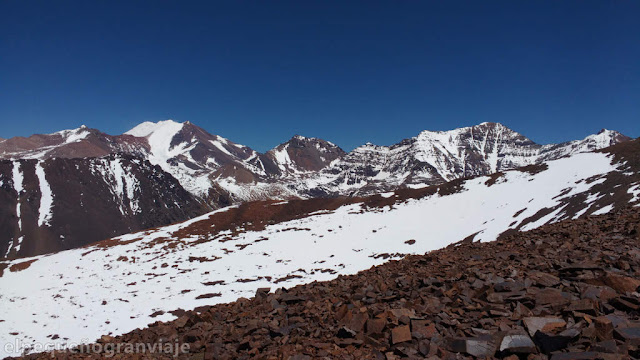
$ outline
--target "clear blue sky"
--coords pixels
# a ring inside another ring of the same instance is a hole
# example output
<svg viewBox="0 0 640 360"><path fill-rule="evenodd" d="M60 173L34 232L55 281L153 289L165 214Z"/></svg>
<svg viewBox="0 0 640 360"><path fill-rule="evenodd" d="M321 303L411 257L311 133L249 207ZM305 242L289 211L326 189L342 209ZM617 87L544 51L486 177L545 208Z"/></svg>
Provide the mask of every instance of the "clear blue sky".
<svg viewBox="0 0 640 360"><path fill-rule="evenodd" d="M637 138L640 132L640 1L373 1L63 1L7 0L0 2L0 137L46 133L83 124L116 135L143 121L171 119L193 122L214 133L263 151L297 134L326 138L348 150L367 141L387 145L417 134L420 130L443 130L490 121L501 122L540 143L558 142L586 136L606 126Z"/></svg>

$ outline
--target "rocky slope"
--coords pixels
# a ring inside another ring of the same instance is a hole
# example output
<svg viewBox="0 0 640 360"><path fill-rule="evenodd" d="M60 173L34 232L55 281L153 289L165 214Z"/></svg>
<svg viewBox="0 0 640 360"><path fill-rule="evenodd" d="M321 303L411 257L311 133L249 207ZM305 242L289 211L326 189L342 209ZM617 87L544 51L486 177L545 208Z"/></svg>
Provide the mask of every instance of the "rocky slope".
<svg viewBox="0 0 640 360"><path fill-rule="evenodd" d="M172 226L122 236L87 247L46 256L0 263L4 271L0 279L0 305L5 311L0 320L0 342L52 342L59 346L92 339L104 334L122 334L156 320L171 320L179 308L191 309L251 296L261 287L288 287L357 272L409 254L422 254L462 240L491 241L519 230L529 230L550 223L604 213L640 203L640 140L615 145L604 152L578 154L544 164L417 189L404 189L369 197L253 202L227 208Z"/></svg>
<svg viewBox="0 0 640 360"><path fill-rule="evenodd" d="M630 359L640 357L640 211L636 206L608 214L561 222L524 233L516 233L491 243L465 241L424 255L412 256L327 282L318 282L286 289L259 288L251 298L242 298L234 302L180 313L179 319L169 322L158 322L118 337L102 336L97 345L76 347L75 351L37 354L27 358L95 358L99 356L128 359L138 357L200 359L420 359L466 359L477 358L570 360L575 359ZM136 344L147 344L136 350Z"/></svg>
<svg viewBox="0 0 640 360"><path fill-rule="evenodd" d="M335 160L344 156L345 152L335 144L321 139L304 137L299 135L296 135L288 141L267 152L267 156L277 165L279 171L278 175L283 176L302 173L316 172L326 168Z"/></svg>
<svg viewBox="0 0 640 360"><path fill-rule="evenodd" d="M110 155L102 158L51 158L47 160L0 160L0 253L0 257L11 258L38 255L77 247L125 233L185 220L201 214L211 209L181 187L173 177L147 162L127 155Z"/></svg>

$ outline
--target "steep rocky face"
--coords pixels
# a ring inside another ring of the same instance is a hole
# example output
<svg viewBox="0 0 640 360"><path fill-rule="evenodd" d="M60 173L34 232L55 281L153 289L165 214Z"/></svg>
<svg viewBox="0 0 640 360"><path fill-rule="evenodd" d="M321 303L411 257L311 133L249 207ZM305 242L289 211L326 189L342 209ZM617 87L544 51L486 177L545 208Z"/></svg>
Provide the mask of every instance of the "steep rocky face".
<svg viewBox="0 0 640 360"><path fill-rule="evenodd" d="M436 184L467 177L488 174L556 159L573 154L604 148L631 139L617 132L605 130L584 139L561 144L547 145L539 145L520 134L500 124L494 123L484 123L476 126L441 132L422 131L418 136L388 147L368 144L355 149L323 170L310 181L316 187L308 189L322 192L327 195L361 195L384 191L403 186L412 187Z"/></svg>
<svg viewBox="0 0 640 360"><path fill-rule="evenodd" d="M213 135L188 122L181 123L169 120L156 123L145 122L130 130L126 134L145 139L150 149L148 158L151 163L158 165L178 179L187 190L198 196L207 197L210 190L216 187L215 180L219 178L232 178L236 183L248 184L256 182L258 178L267 176L277 170L275 166L268 158L245 146L237 144L217 135Z"/></svg>
<svg viewBox="0 0 640 360"><path fill-rule="evenodd" d="M309 172L316 172L321 170L330 165L332 161L345 155L344 151L333 143L317 138L309 138L297 135L286 142L267 152L267 157L271 159L278 167L279 175L283 176Z"/></svg>
<svg viewBox="0 0 640 360"><path fill-rule="evenodd" d="M148 162L127 155L112 155L101 158L30 160L0 160L0 257L14 258L54 252L78 247L116 235L186 220L211 209L181 187L176 179Z"/></svg>

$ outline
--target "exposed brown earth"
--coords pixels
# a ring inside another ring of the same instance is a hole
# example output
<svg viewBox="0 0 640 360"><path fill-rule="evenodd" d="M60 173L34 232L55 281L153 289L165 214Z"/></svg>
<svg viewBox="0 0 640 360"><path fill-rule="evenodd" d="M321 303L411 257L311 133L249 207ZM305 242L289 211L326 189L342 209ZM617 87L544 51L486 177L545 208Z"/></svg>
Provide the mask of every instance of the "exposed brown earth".
<svg viewBox="0 0 640 360"><path fill-rule="evenodd" d="M533 231L511 235L492 243L462 242L422 256L411 256L379 266L352 276L341 276L332 281L275 290L259 289L254 298L188 312L171 322L150 324L148 328L117 337L104 336L99 342L103 345L121 343L177 343L189 345L189 352L179 356L186 359L391 359L407 358L456 359L481 358L528 359L628 359L640 356L640 238L640 208L630 208L612 213L548 225ZM94 355L66 352L53 354L57 358L98 358ZM161 358L161 355L117 354L113 358ZM52 354L38 354L27 358L49 358Z"/></svg>
<svg viewBox="0 0 640 360"><path fill-rule="evenodd" d="M66 143L65 136L59 133L53 134L38 134L27 137L16 137L3 141L0 147L0 159L28 158L34 155L41 159L62 158L73 158L96 157L106 156L110 154L119 153L126 153L134 155L141 155L148 151L149 146L144 139L139 138L129 135L123 135L113 136L103 133L96 129L80 128L80 132L85 132L88 134L82 140Z"/></svg>

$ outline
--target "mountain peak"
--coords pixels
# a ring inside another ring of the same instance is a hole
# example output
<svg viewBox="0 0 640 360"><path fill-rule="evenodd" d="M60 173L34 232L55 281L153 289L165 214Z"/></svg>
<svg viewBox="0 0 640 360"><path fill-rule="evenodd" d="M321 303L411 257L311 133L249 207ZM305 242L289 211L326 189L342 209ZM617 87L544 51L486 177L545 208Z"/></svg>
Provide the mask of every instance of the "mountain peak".
<svg viewBox="0 0 640 360"><path fill-rule="evenodd" d="M475 126L484 126L501 127L505 127L506 129L506 126L501 123L497 122L482 122Z"/></svg>
<svg viewBox="0 0 640 360"><path fill-rule="evenodd" d="M624 135L617 131L605 129L601 129L598 133L590 135L586 137L582 140L573 142L584 148L584 151L590 151L603 148L622 142L627 141L632 139Z"/></svg>
<svg viewBox="0 0 640 360"><path fill-rule="evenodd" d="M288 143L296 141L309 142L317 141L321 141L323 140L313 137L308 137L301 135L295 134L297 135L292 136L286 143Z"/></svg>
<svg viewBox="0 0 640 360"><path fill-rule="evenodd" d="M346 154L340 147L328 141L319 138L311 137L307 137L296 134L289 140L268 151L267 155L278 167L282 173L296 173L314 171L319 171L327 166L334 160Z"/></svg>
<svg viewBox="0 0 640 360"><path fill-rule="evenodd" d="M81 125L80 127L73 129L59 131L50 135L59 135L63 138L65 143L69 143L78 142L88 137L91 133L90 129L88 129L85 125Z"/></svg>
<svg viewBox="0 0 640 360"><path fill-rule="evenodd" d="M613 130L611 130L604 128L593 135L608 136L610 137L625 136L620 133L620 132Z"/></svg>
<svg viewBox="0 0 640 360"><path fill-rule="evenodd" d="M477 125L457 128L451 130L441 131L437 131L425 130L421 132L414 139L421 141L434 142L432 141L449 142L460 137L466 137L483 138L487 137L496 138L506 138L528 143L533 143L532 141L521 134L500 123L494 122L482 122Z"/></svg>
<svg viewBox="0 0 640 360"><path fill-rule="evenodd" d="M323 147L328 148L339 148L337 145L329 141L320 138L314 137L308 137L296 134L297 135L292 136L289 140L275 147L273 150L284 147L288 145L293 145L293 146L306 144L310 144L319 148Z"/></svg>
<svg viewBox="0 0 640 360"><path fill-rule="evenodd" d="M166 120L160 121L154 123L149 121L144 122L138 125L123 134L132 135L138 137L147 137L152 134L158 132L170 132L174 133L180 130L185 123L180 123L170 119Z"/></svg>

